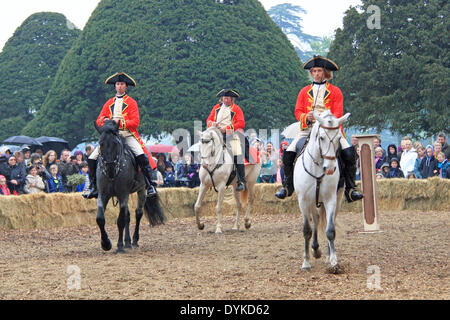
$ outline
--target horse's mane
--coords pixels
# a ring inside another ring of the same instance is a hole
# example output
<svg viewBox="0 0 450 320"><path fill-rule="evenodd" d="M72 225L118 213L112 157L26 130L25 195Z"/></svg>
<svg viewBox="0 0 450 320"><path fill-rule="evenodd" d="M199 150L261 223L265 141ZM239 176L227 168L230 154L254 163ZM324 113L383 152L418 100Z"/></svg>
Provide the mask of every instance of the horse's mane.
<svg viewBox="0 0 450 320"><path fill-rule="evenodd" d="M207 131L212 131L216 134L222 144L223 142L223 136L221 130L216 127L211 127L213 126L209 127L206 131L205 129L205 133Z"/></svg>

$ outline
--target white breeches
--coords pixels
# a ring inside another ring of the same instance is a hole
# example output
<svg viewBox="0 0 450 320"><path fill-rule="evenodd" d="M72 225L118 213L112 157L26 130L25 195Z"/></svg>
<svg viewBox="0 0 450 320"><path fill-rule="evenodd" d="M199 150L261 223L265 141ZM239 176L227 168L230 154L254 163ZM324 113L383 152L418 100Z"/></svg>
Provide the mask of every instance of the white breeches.
<svg viewBox="0 0 450 320"><path fill-rule="evenodd" d="M144 152L141 146L137 140L134 136L130 135L130 136L125 137L125 144L129 146L133 153L136 157L142 154L144 154ZM99 155L99 146L97 146L94 151L93 151L89 157L89 159L96 160L98 160L97 159Z"/></svg>
<svg viewBox="0 0 450 320"><path fill-rule="evenodd" d="M311 130L311 128L307 128L307 129L300 131L294 139L286 150L286 151L290 151L295 152L296 150L296 145L299 140L304 137L307 137L309 134ZM341 136L340 140L340 144L342 149L346 149L346 148L350 147L350 145L346 139L342 136Z"/></svg>

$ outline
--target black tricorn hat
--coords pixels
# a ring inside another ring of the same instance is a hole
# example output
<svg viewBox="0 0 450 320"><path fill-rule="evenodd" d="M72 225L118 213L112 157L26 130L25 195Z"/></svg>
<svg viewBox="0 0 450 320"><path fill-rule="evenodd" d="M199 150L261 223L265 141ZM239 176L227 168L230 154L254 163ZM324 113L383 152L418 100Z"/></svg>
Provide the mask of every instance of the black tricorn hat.
<svg viewBox="0 0 450 320"><path fill-rule="evenodd" d="M231 97L240 98L240 97L239 93L235 90L231 89L221 89L216 95L216 97L220 97L225 96Z"/></svg>
<svg viewBox="0 0 450 320"><path fill-rule="evenodd" d="M304 63L303 68L308 70L315 67L319 67L324 68L331 71L337 71L340 69L336 63L329 59L321 56L319 55L314 55L313 57Z"/></svg>
<svg viewBox="0 0 450 320"><path fill-rule="evenodd" d="M113 75L106 79L105 84L114 84L117 82L124 82L129 86L137 86L135 80L125 73L124 72L120 72Z"/></svg>

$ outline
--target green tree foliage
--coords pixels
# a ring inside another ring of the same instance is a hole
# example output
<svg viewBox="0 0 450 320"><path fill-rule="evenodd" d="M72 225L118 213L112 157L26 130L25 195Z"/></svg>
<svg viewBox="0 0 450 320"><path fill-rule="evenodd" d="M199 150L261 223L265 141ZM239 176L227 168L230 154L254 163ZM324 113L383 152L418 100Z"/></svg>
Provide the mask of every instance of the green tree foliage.
<svg viewBox="0 0 450 320"><path fill-rule="evenodd" d="M449 116L448 109L450 97L449 91L450 83L449 19L450 5L448 1L440 0L427 0L401 1L363 0L362 8L350 8L345 15L343 29L338 29L328 56L340 65L341 71L335 73L336 84L341 88L344 94L345 110L351 112L350 125L355 125L361 128L389 129L402 135L410 134L417 138L430 136L440 131L449 131ZM376 11L369 5L376 5L380 10L379 29L375 28Z"/></svg>
<svg viewBox="0 0 450 320"><path fill-rule="evenodd" d="M51 89L40 111L23 132L35 135L54 135L63 137L72 144L97 136L92 125L103 105L114 93L113 87L104 84L105 78L117 72L125 72L135 79L139 86L128 89L130 96L137 100L140 110L141 123L139 129L141 136L155 136L181 127L193 131L195 119L204 123L212 107L218 101L215 95L221 88L234 88L240 92L241 98L236 102L243 108L246 118L246 128L277 128L294 121L293 108L299 90L306 82L306 74L301 68L301 63L294 49L284 34L270 18L257 0L224 1L206 0L189 0L153 1L131 0L123 1L103 0L94 11L81 35L62 62Z"/></svg>
<svg viewBox="0 0 450 320"><path fill-rule="evenodd" d="M323 40L319 37L309 35L303 32L303 20L300 15L308 12L300 6L287 3L272 6L267 12L272 19L291 40L295 45L296 50L301 60L306 61L315 54L318 54L318 50L322 50L322 42L326 47L327 43ZM329 44L326 48L328 52ZM308 50L310 46L312 50Z"/></svg>
<svg viewBox="0 0 450 320"><path fill-rule="evenodd" d="M27 122L33 118L33 113L39 110L49 90L60 63L63 58L81 32L72 25L62 14L56 13L43 12L34 14L27 18L5 45L0 55L0 74L3 84L0 88L0 95L4 97L0 109L0 141L12 135L18 135Z"/></svg>

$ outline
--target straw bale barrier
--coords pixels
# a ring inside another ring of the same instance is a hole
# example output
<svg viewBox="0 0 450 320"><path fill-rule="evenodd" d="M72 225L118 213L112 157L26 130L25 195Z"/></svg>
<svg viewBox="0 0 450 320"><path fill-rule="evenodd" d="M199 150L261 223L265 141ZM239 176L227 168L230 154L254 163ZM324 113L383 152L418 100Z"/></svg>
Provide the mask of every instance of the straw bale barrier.
<svg viewBox="0 0 450 320"><path fill-rule="evenodd" d="M43 194L15 196L0 196L0 229L32 229L66 227L81 225L96 225L97 203L95 199L85 200L79 193L61 194ZM432 211L450 211L450 180L435 178L424 180L388 179L377 181L377 196L378 210L393 211L415 210ZM199 189L179 188L159 189L162 205L168 218L194 216L194 205ZM256 184L256 199L252 215L263 213L299 213L297 200L295 196L281 201L274 197L274 193L280 186L276 184ZM207 194L202 209L202 215L215 215L216 193L211 189ZM110 200L105 214L108 225L115 224L119 210L119 206L115 207ZM223 209L224 214L229 215L234 214L234 200L229 187ZM341 211L362 212L362 201L347 203L344 199ZM134 223L134 213L137 198L135 193L130 199L129 205L131 214L131 223Z"/></svg>

